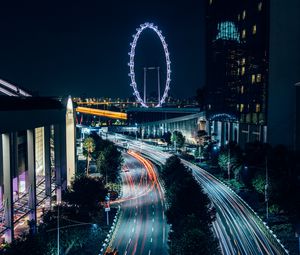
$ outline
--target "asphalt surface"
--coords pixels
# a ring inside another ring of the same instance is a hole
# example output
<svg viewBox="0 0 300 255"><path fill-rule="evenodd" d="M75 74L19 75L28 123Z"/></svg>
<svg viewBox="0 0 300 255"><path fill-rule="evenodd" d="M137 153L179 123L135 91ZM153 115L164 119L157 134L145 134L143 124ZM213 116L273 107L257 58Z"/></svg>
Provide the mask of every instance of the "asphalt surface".
<svg viewBox="0 0 300 255"><path fill-rule="evenodd" d="M167 237L168 228L164 214L165 204L164 206L163 192L157 178L156 170L153 164L135 152L123 153L124 163L121 175L123 183L123 189L122 198L117 203L121 203L121 212L116 229L111 239L110 246L112 249L116 248L120 254L143 254L147 255L154 254L168 254Z"/></svg>
<svg viewBox="0 0 300 255"><path fill-rule="evenodd" d="M215 207L217 212L216 216L216 220L213 224L213 230L219 241L222 253L223 254L288 254L277 238L268 227L244 201L234 192L224 184L204 170L197 166L184 160L181 161L192 170L196 180L200 183L209 197ZM152 159L163 164L170 155L169 153L163 152L157 147L118 135L119 144L125 145L131 149L146 155ZM111 139L116 141L116 137L111 135Z"/></svg>

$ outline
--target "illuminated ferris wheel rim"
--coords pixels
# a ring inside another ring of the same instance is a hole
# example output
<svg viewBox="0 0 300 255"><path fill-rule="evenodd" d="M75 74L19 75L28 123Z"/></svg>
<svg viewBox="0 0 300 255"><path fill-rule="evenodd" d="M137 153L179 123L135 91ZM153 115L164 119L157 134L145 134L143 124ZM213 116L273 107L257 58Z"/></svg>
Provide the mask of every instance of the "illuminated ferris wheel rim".
<svg viewBox="0 0 300 255"><path fill-rule="evenodd" d="M130 86L132 86L134 90L134 93L133 93L136 97L138 102L144 107L148 107L148 106L141 97L139 92L137 88L137 85L135 79L134 65L135 49L140 35L144 30L148 28L151 29L156 32L163 46L165 55L167 70L167 75L164 92L163 95L156 106L154 107L160 107L165 101L168 95L168 92L170 88L170 83L171 79L170 77L171 73L171 69L170 66L171 62L169 57L169 53L165 39L162 34L162 33L158 28L158 27L153 25L153 23L149 23L147 22L145 23L140 25L140 27L136 29L137 33L133 36L133 40L131 44L130 42L131 50L129 53L130 58L130 62L128 64L130 68L130 72L129 75L131 79L131 83Z"/></svg>

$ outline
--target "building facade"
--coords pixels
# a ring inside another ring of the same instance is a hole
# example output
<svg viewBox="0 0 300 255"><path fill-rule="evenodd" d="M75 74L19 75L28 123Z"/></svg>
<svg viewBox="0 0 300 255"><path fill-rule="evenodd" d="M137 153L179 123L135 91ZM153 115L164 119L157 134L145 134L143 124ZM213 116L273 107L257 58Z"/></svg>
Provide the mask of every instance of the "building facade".
<svg viewBox="0 0 300 255"><path fill-rule="evenodd" d="M243 144L249 142L257 141L266 142L267 104L269 44L268 40L269 22L269 3L265 0L248 0L244 1L232 0L228 1L216 0L207 0L206 5L206 65L207 69L205 93L206 95L205 104L205 108L209 116L214 116L214 121L225 122L221 119L216 119L215 116L219 114L228 114L232 117L226 123L236 119L234 122L238 124L240 134L235 137L240 137L239 142Z"/></svg>
<svg viewBox="0 0 300 255"><path fill-rule="evenodd" d="M5 240L10 243L14 238L14 229L22 218L28 216L33 222L33 229L37 222L37 208L43 205L47 207L51 207L51 198L55 193L58 204L61 200L61 192L69 184L75 173L75 127L73 107L71 97L64 100L59 100L48 98L21 97L15 96L1 96L0 107L0 219L0 233L5 235Z"/></svg>

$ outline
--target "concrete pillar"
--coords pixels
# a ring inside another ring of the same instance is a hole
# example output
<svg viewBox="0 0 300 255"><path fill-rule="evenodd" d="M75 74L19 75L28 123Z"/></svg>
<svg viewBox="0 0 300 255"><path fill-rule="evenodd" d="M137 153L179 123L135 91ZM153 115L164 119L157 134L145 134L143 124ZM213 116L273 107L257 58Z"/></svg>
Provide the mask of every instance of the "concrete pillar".
<svg viewBox="0 0 300 255"><path fill-rule="evenodd" d="M56 183L57 187L56 192L57 198L57 202L60 203L61 201L61 196L62 190L65 190L67 186L67 171L66 169L67 165L67 161L66 152L67 154L66 145L66 127L64 123L60 124L58 124L54 125L54 145L55 163Z"/></svg>
<svg viewBox="0 0 300 255"><path fill-rule="evenodd" d="M51 151L50 144L51 130L50 126L45 126L44 129L44 146L45 172L45 194L47 198L46 202L46 206L47 208L51 208L51 183L52 185L51 178L52 180L51 171Z"/></svg>
<svg viewBox="0 0 300 255"><path fill-rule="evenodd" d="M10 146L11 154L11 165L13 180L13 201L17 200L19 196L19 182L18 163L18 133L16 132L14 132L10 134L10 142L11 148Z"/></svg>
<svg viewBox="0 0 300 255"><path fill-rule="evenodd" d="M4 226L6 227L5 234L5 241L9 243L13 241L14 236L13 209L13 191L12 182L13 176L12 171L11 160L10 135L7 133L0 135L0 159L1 167L3 171L3 176L4 190L3 195L4 199Z"/></svg>
<svg viewBox="0 0 300 255"><path fill-rule="evenodd" d="M75 119L73 108L72 98L69 96L67 104L65 131L64 131L66 138L66 165L67 177L66 175L67 181L67 185L69 186L70 185L72 180L75 176L75 170L76 166L75 161L76 149L76 145L75 141L76 139L76 130L75 123L74 119Z"/></svg>
<svg viewBox="0 0 300 255"><path fill-rule="evenodd" d="M29 190L29 197L28 204L30 211L29 218L33 223L32 227L32 231L35 232L36 228L36 223L37 219L36 214L36 179L35 158L35 137L34 130L30 129L31 130L27 130L27 158L28 170Z"/></svg>

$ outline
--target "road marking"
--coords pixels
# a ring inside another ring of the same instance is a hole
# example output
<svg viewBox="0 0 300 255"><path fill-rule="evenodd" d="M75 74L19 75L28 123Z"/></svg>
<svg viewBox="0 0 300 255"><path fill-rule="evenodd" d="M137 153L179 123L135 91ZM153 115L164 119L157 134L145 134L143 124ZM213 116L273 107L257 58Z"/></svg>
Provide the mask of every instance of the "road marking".
<svg viewBox="0 0 300 255"><path fill-rule="evenodd" d="M152 226L152 231L153 233L154 229Z"/></svg>
<svg viewBox="0 0 300 255"><path fill-rule="evenodd" d="M151 255L151 250L149 250L148 255Z"/></svg>
<svg viewBox="0 0 300 255"><path fill-rule="evenodd" d="M136 219L134 219L134 223L136 223Z"/></svg>
<svg viewBox="0 0 300 255"><path fill-rule="evenodd" d="M125 255L127 254L127 249L124 254Z"/></svg>
<svg viewBox="0 0 300 255"><path fill-rule="evenodd" d="M132 228L132 232L134 232L134 228Z"/></svg>
<svg viewBox="0 0 300 255"><path fill-rule="evenodd" d="M152 236L150 241L152 244L153 239L152 241Z"/></svg>
<svg viewBox="0 0 300 255"><path fill-rule="evenodd" d="M163 210L162 214L163 220L164 218L164 212Z"/></svg>
<svg viewBox="0 0 300 255"><path fill-rule="evenodd" d="M165 227L163 225L163 245L165 242Z"/></svg>
<svg viewBox="0 0 300 255"><path fill-rule="evenodd" d="M154 210L152 214L154 215Z"/></svg>
<svg viewBox="0 0 300 255"><path fill-rule="evenodd" d="M154 222L154 218L152 218L152 222Z"/></svg>
<svg viewBox="0 0 300 255"><path fill-rule="evenodd" d="M131 242L131 239L130 237L128 244L132 243Z"/></svg>

